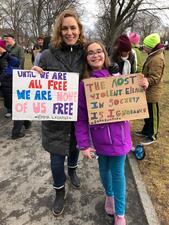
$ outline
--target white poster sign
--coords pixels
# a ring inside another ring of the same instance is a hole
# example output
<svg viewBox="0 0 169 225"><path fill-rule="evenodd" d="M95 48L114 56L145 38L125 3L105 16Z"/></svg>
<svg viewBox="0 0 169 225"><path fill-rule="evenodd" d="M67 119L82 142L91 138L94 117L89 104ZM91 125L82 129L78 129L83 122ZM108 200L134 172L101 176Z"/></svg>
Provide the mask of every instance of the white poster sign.
<svg viewBox="0 0 169 225"><path fill-rule="evenodd" d="M79 73L74 73L66 72L46 71L42 74L37 73L36 71L28 70L13 70L13 96L12 119L15 120L45 120L68 121L76 121L77 119L78 88L79 80Z"/></svg>

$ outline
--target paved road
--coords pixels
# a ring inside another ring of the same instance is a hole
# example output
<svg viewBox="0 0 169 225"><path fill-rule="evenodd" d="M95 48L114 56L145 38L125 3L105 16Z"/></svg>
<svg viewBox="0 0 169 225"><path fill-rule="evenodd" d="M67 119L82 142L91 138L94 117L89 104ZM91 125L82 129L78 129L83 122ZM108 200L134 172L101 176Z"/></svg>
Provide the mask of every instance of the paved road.
<svg viewBox="0 0 169 225"><path fill-rule="evenodd" d="M112 225L112 218L106 215L104 211L104 198L103 189L100 183L98 171L97 160L90 162L80 156L78 173L82 183L82 186L80 190L75 190L70 184L68 180L66 186L68 192L66 202L65 210L63 215L57 218L52 215L51 210L52 204L54 197L54 191L52 188L52 181L49 166L49 154L43 150L41 146L41 126L40 122L33 122L30 130L26 131L26 136L19 140L10 140L10 134L12 126L12 121L4 118L4 113L2 109L2 101L0 104L0 224L3 225L82 225ZM127 181L127 225L147 225L146 219L143 210L129 166L127 161L126 167Z"/></svg>

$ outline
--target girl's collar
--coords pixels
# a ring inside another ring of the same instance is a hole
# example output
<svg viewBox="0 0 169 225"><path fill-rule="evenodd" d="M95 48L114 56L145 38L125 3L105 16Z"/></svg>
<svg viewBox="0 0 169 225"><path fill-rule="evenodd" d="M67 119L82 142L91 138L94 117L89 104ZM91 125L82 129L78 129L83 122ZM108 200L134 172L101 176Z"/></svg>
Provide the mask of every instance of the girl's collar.
<svg viewBox="0 0 169 225"><path fill-rule="evenodd" d="M91 71L91 77L106 77L110 75L109 71L106 69L103 69L99 70L95 70Z"/></svg>

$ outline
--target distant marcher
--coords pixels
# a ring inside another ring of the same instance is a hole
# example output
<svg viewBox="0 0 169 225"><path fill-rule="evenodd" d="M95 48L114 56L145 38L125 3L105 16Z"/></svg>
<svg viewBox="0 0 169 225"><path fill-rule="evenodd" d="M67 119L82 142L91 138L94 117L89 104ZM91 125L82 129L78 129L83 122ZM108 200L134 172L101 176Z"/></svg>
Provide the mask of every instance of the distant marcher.
<svg viewBox="0 0 169 225"><path fill-rule="evenodd" d="M145 137L145 140L141 142L143 145L147 145L151 144L157 140L158 131L159 125L159 104L160 98L162 91L162 81L164 70L165 65L164 54L164 49L162 45L160 43L160 37L158 33L153 33L146 37L143 42L144 46L144 50L148 53L148 56L143 66L143 70L142 72L147 79L149 83L149 87L146 91L146 96L148 104L149 118L145 119L144 122L144 126L142 130L135 133L137 136L141 136Z"/></svg>
<svg viewBox="0 0 169 225"><path fill-rule="evenodd" d="M13 56L17 57L20 63L19 69L24 69L24 66L25 56L23 47L22 47L16 43L15 39L13 34L5 34L3 37L6 42L7 46L7 51ZM12 133L12 139L16 139L24 137L26 135L21 131L23 127L24 126L26 130L27 129L31 126L31 122L26 120L14 120L13 124ZM11 117L11 113L10 114L9 112L8 117Z"/></svg>
<svg viewBox="0 0 169 225"><path fill-rule="evenodd" d="M5 115L6 118L8 118L11 116L12 110L12 75L13 69L15 69L19 68L20 64L20 62L18 58L14 56L7 52L6 47L6 41L2 39L0 39L0 76L1 88L4 99L4 105L7 111L7 112Z"/></svg>
<svg viewBox="0 0 169 225"><path fill-rule="evenodd" d="M142 71L142 62L141 58L140 43L140 35L136 33L130 33L129 36L130 41L132 45L132 50L135 56L135 58L134 69L136 73L141 73Z"/></svg>
<svg viewBox="0 0 169 225"><path fill-rule="evenodd" d="M114 45L112 49L112 55L110 55L110 58L112 62L116 62L119 66L119 70L120 74L130 74L135 72L134 69L135 58L133 53L132 52L132 46L130 41L127 35L123 34L116 39L116 40Z"/></svg>
<svg viewBox="0 0 169 225"><path fill-rule="evenodd" d="M115 221L114 225L126 225L125 215L126 201L126 191L125 168L125 162L127 153L130 151L132 146L130 130L130 126L128 121L124 121L93 125L89 125L85 92L84 83L82 79L79 86L78 113L78 119L75 125L75 132L78 146L82 153L86 158L92 159L93 152L97 151L96 152L99 157L98 159L100 176L104 187L106 196L105 203L105 209L106 213L110 215L115 216ZM115 71L111 71L113 74L110 74L109 68L110 64L107 53L104 46L100 42L96 41L92 41L86 44L86 70L84 74L83 79L91 77L96 79L101 78L106 78L110 76L114 76L114 72L117 74L116 65L115 66ZM147 87L148 85L147 79L143 78L142 83L143 87Z"/></svg>
<svg viewBox="0 0 169 225"><path fill-rule="evenodd" d="M20 69L24 69L24 66L25 56L23 47L16 43L14 35L9 33L10 34L5 34L3 37L3 38L6 42L7 46L7 50L10 54L11 52L11 55L15 56L19 59L20 63Z"/></svg>
<svg viewBox="0 0 169 225"><path fill-rule="evenodd" d="M43 45L41 49L36 56L34 62L34 66L39 66L40 59L41 55L44 50L49 48L49 46L51 38L52 37L48 36L44 38Z"/></svg>
<svg viewBox="0 0 169 225"><path fill-rule="evenodd" d="M37 42L34 46L32 50L32 53L31 56L32 54L31 59L33 66L34 64L35 58L37 55L42 49L44 40L44 36L42 35L37 38Z"/></svg>

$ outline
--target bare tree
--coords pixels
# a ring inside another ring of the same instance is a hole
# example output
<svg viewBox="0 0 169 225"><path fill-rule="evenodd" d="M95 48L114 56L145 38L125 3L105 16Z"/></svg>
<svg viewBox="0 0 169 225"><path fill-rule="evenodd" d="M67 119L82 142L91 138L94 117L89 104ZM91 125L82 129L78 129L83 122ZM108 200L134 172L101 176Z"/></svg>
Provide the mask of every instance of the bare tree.
<svg viewBox="0 0 169 225"><path fill-rule="evenodd" d="M115 39L118 35L126 30L126 28L131 27L136 16L140 10L140 14L146 11L147 12L154 10L156 10L169 9L169 7L164 6L160 6L160 7L153 3L153 1L145 0L100 0L100 8L103 13L99 12L100 13L98 14L102 16L98 16L97 30L98 34L103 41L104 41L106 45L111 46ZM158 0L156 0L157 4Z"/></svg>
<svg viewBox="0 0 169 225"><path fill-rule="evenodd" d="M153 14L151 14L146 11L144 12L138 13L132 23L131 27L131 31L134 31L138 33L143 37L144 37L150 34L150 33L157 32L159 31L162 25L161 21L159 17Z"/></svg>
<svg viewBox="0 0 169 225"><path fill-rule="evenodd" d="M51 30L52 25L56 17L59 13L65 9L70 8L74 8L79 5L79 1L77 0L21 0L1 0L0 11L0 20L4 27L2 28L9 28L13 31L18 42L22 42L19 37L23 35L28 42L28 40L35 41L36 37L42 34L49 35Z"/></svg>
<svg viewBox="0 0 169 225"><path fill-rule="evenodd" d="M30 25L33 27L30 27L34 36L35 37L43 33L47 33L49 36L51 29L51 27L57 15L62 11L67 8L74 8L78 5L78 1L76 0L37 0L31 0L30 9Z"/></svg>
<svg viewBox="0 0 169 225"><path fill-rule="evenodd" d="M28 8L28 3L26 0L20 1L22 0L4 0L6 1L2 1L0 7L1 20L3 20L3 26L10 28L13 32L17 40L20 41L20 37L22 32L23 26L24 21L25 23L26 17L26 12Z"/></svg>

